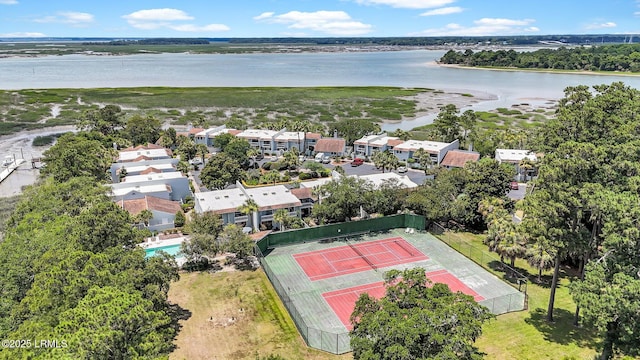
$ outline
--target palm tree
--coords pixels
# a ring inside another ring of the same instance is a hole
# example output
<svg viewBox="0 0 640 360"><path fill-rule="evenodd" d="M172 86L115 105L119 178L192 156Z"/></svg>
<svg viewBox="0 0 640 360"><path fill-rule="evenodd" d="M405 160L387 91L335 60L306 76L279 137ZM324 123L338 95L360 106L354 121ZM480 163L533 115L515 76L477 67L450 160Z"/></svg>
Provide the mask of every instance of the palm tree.
<svg viewBox="0 0 640 360"><path fill-rule="evenodd" d="M427 171L433 164L432 158L428 152L422 148L417 149L413 154L413 158L420 164L421 168L423 168L426 174Z"/></svg>
<svg viewBox="0 0 640 360"><path fill-rule="evenodd" d="M518 231L516 224L510 218L506 218L501 228L503 232L503 241L498 246L498 252L510 259L510 264L513 269L515 266L515 260L517 257L521 257L525 255L526 249L522 235Z"/></svg>
<svg viewBox="0 0 640 360"><path fill-rule="evenodd" d="M139 224L144 224L144 226L148 227L151 219L153 218L153 214L150 210L146 209L145 209L138 213L135 217L135 221Z"/></svg>
<svg viewBox="0 0 640 360"><path fill-rule="evenodd" d="M272 170L263 175L263 178L266 183L272 183L275 185L281 178L280 172L277 170Z"/></svg>
<svg viewBox="0 0 640 360"><path fill-rule="evenodd" d="M178 162L177 166L177 170L184 174L186 176L189 171L189 165L186 161L182 161L182 160Z"/></svg>
<svg viewBox="0 0 640 360"><path fill-rule="evenodd" d="M411 136L411 133L407 131L400 129L398 129L396 130L389 135L396 137L397 137L402 140L405 141L409 140Z"/></svg>
<svg viewBox="0 0 640 360"><path fill-rule="evenodd" d="M298 149L294 147L285 152L283 155L284 160L287 165L287 169L293 167L297 170L299 163L299 153Z"/></svg>
<svg viewBox="0 0 640 360"><path fill-rule="evenodd" d="M285 230L285 225L290 216L289 215L289 211L288 213L287 209L281 208L276 211L273 216L273 219L280 224L280 230L283 231Z"/></svg>
<svg viewBox="0 0 640 360"><path fill-rule="evenodd" d="M527 175L530 174L534 167L534 163L528 158L524 158L518 163L519 174L518 174L520 179L526 181L527 179Z"/></svg>
<svg viewBox="0 0 640 360"><path fill-rule="evenodd" d="M258 231L257 222L257 214L259 207L255 200L251 199L247 199L244 204L239 207L238 211L244 215L248 216L254 232Z"/></svg>
<svg viewBox="0 0 640 360"><path fill-rule="evenodd" d="M317 197L319 205L320 203L321 205L321 201L324 194L324 190L322 186L316 186L312 188L312 195Z"/></svg>
<svg viewBox="0 0 640 360"><path fill-rule="evenodd" d="M201 156L201 160L204 165L205 160L205 156L209 153L207 146L204 144L199 143L195 145L196 149L196 154Z"/></svg>
<svg viewBox="0 0 640 360"><path fill-rule="evenodd" d="M392 153L388 149L383 152L379 152L375 153L372 157L373 163L374 161L375 166L381 168L383 173L388 169L389 170L397 169L400 163L397 157Z"/></svg>
<svg viewBox="0 0 640 360"><path fill-rule="evenodd" d="M260 153L257 148L252 147L248 150L246 156L252 159L252 163L255 169L256 168L257 168L256 158Z"/></svg>
<svg viewBox="0 0 640 360"><path fill-rule="evenodd" d="M529 244L527 251L526 249L527 262L532 266L538 269L538 273L537 280L539 284L541 281L541 276L543 271L548 270L552 268L554 264L554 260L555 256L550 252L552 248L539 241L537 241L532 244Z"/></svg>

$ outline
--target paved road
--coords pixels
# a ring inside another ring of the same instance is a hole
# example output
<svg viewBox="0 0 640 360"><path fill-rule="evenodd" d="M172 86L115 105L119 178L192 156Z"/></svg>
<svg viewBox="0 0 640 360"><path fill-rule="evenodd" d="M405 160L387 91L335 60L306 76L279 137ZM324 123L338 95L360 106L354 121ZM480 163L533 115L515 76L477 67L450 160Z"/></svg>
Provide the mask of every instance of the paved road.
<svg viewBox="0 0 640 360"><path fill-rule="evenodd" d="M525 197L527 185L526 183L519 183L519 187L518 190L510 190L508 194L507 195L510 199L517 200L523 199Z"/></svg>
<svg viewBox="0 0 640 360"><path fill-rule="evenodd" d="M382 173L381 169L377 169L374 165L370 163L366 163L362 165L353 168L349 162L344 164L340 165L345 171L346 175L358 175L358 176L375 174ZM405 173L400 173L396 170L391 171L400 175L404 175L408 176L410 180L419 185L422 185L427 177L423 170L416 170L410 169Z"/></svg>

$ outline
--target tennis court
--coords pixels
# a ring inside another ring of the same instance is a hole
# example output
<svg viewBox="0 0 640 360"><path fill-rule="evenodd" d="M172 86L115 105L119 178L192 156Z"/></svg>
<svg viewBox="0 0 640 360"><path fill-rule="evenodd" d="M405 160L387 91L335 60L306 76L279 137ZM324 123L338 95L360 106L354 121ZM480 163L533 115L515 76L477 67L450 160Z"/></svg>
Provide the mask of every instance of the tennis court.
<svg viewBox="0 0 640 360"><path fill-rule="evenodd" d="M350 316L353 312L357 300L361 294L366 293L370 296L376 299L382 298L385 294L384 282L376 282L374 283L323 293L322 296L348 330L353 329L350 320ZM473 297L475 301L479 302L485 299L467 286L457 278L446 270L436 270L438 271L428 272L424 275L431 281L431 285L438 283L446 284L452 292L460 292Z"/></svg>
<svg viewBox="0 0 640 360"><path fill-rule="evenodd" d="M384 273L391 269L401 270L417 268L424 269L428 278L433 282L444 283L453 291L460 291L470 296L496 314L525 309L525 295L476 264L427 232L408 233L402 228L341 238L306 240L281 246L270 247L261 260L264 269L295 322L301 334L309 346L338 354L350 351L348 332L351 328L349 318L361 293L367 293L375 298L384 296Z"/></svg>
<svg viewBox="0 0 640 360"><path fill-rule="evenodd" d="M409 262L421 261L429 258L401 237L395 237L370 242L350 244L329 249L325 249L296 254L292 256L301 267L310 280L314 281L357 272L388 267Z"/></svg>

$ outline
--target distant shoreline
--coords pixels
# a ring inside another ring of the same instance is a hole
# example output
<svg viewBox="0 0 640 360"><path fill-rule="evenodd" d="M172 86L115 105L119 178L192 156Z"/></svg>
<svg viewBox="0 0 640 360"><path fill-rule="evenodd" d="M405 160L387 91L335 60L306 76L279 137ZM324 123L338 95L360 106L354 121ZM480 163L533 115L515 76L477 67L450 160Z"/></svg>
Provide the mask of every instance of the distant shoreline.
<svg viewBox="0 0 640 360"><path fill-rule="evenodd" d="M436 65L442 67L460 69L480 70L501 71L505 71L516 72L520 71L525 72L534 72L556 74L585 75L608 76L620 76L639 77L640 73L624 72L613 72L597 71L599 72L584 70L567 70L549 69L527 68L496 67L476 66L470 66L454 64L443 64L435 61L429 64L432 65Z"/></svg>

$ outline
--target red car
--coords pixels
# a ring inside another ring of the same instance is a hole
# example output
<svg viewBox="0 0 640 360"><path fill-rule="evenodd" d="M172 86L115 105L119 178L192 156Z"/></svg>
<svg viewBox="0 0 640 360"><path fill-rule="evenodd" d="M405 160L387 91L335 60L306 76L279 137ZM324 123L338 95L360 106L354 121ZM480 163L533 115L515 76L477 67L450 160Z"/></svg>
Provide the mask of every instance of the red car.
<svg viewBox="0 0 640 360"><path fill-rule="evenodd" d="M363 159L359 158L355 158L351 163L351 166L354 167L356 167L362 165L364 163Z"/></svg>
<svg viewBox="0 0 640 360"><path fill-rule="evenodd" d="M519 188L519 183L515 181L512 181L510 184L510 188L513 190L518 190Z"/></svg>

